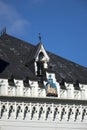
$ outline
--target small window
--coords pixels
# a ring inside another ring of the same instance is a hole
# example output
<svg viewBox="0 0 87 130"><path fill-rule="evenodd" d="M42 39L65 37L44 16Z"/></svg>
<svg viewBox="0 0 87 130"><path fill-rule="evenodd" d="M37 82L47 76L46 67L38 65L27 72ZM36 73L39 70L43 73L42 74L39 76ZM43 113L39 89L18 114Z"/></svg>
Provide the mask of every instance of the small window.
<svg viewBox="0 0 87 130"><path fill-rule="evenodd" d="M77 79L76 81L73 85L75 90L80 90L79 81Z"/></svg>
<svg viewBox="0 0 87 130"><path fill-rule="evenodd" d="M40 88L44 88L43 78L41 78L38 80L38 84Z"/></svg>
<svg viewBox="0 0 87 130"><path fill-rule="evenodd" d="M39 61L41 61L42 60L44 56L43 52L40 52L39 55Z"/></svg>
<svg viewBox="0 0 87 130"><path fill-rule="evenodd" d="M37 64L37 76L45 75L44 74L44 63L40 61L38 61Z"/></svg>
<svg viewBox="0 0 87 130"><path fill-rule="evenodd" d="M65 79L62 79L59 84L60 84L60 88L66 90L65 81Z"/></svg>
<svg viewBox="0 0 87 130"><path fill-rule="evenodd" d="M14 79L14 77L12 73L11 75L8 79L8 84L11 86L15 86Z"/></svg>
<svg viewBox="0 0 87 130"><path fill-rule="evenodd" d="M29 81L29 77L25 77L23 81L24 86L26 87L30 87Z"/></svg>

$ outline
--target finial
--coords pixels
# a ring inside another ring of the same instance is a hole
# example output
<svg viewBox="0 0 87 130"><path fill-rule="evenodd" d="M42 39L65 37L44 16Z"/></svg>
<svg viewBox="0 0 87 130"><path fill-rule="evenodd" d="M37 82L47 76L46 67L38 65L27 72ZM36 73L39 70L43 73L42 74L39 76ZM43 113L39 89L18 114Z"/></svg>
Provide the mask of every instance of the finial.
<svg viewBox="0 0 87 130"><path fill-rule="evenodd" d="M3 34L6 34L6 27L4 27L3 30Z"/></svg>
<svg viewBox="0 0 87 130"><path fill-rule="evenodd" d="M6 27L5 27L1 30L0 35L0 36L4 36L2 35L6 34Z"/></svg>
<svg viewBox="0 0 87 130"><path fill-rule="evenodd" d="M39 37L40 44L41 42L41 35L40 32L38 37Z"/></svg>

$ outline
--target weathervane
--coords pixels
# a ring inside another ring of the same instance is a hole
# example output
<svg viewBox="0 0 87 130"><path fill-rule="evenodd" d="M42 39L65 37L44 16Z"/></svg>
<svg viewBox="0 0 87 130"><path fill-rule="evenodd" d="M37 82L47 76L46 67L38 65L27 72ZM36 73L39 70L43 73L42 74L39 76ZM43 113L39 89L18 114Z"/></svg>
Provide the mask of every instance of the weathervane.
<svg viewBox="0 0 87 130"><path fill-rule="evenodd" d="M39 37L40 44L41 42L41 35L40 32L38 37Z"/></svg>

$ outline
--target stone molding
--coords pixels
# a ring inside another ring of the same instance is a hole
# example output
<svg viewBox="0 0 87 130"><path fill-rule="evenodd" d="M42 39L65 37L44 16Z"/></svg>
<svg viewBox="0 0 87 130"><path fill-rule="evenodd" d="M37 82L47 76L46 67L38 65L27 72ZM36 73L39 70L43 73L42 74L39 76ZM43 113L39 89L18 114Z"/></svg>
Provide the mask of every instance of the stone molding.
<svg viewBox="0 0 87 130"><path fill-rule="evenodd" d="M14 120L33 120L50 121L57 121L59 122L64 121L66 122L70 121L75 122L75 121L84 122L82 121L87 122L87 107L86 105L70 104L62 104L46 103L39 103L39 102L37 103L33 102L35 103L29 102L30 103L26 102L27 103L20 101L22 102L10 102L12 101L8 102L9 101L5 102L1 101L0 104L0 120L11 120L9 119Z"/></svg>

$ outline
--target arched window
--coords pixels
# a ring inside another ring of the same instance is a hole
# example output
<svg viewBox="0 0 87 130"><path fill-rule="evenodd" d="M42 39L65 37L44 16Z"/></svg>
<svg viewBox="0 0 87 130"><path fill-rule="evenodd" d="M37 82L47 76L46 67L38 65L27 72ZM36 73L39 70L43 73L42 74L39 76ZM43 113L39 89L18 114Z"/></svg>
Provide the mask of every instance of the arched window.
<svg viewBox="0 0 87 130"><path fill-rule="evenodd" d="M45 74L44 63L43 59L44 55L43 52L40 52L38 57L37 66L37 76L43 76Z"/></svg>
<svg viewBox="0 0 87 130"><path fill-rule="evenodd" d="M39 59L40 62L42 60L44 56L43 52L40 52L39 55L38 59Z"/></svg>

